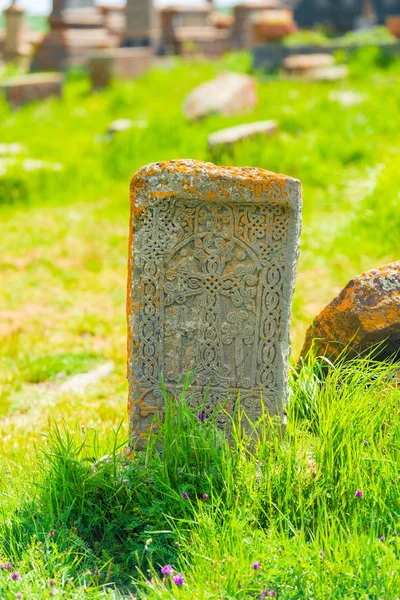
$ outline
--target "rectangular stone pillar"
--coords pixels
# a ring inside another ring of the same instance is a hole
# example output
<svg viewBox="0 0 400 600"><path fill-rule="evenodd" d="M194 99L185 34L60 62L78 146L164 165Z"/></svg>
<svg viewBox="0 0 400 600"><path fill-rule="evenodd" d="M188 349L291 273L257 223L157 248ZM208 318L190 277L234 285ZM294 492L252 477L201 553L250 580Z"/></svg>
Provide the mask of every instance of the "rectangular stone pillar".
<svg viewBox="0 0 400 600"><path fill-rule="evenodd" d="M147 165L133 177L131 184L131 213L127 315L128 321L128 363L131 443L143 447L146 434L156 413L164 408L159 380L163 375L168 392L179 394L186 374L189 370L194 373L190 396L193 406L200 405L206 394L205 414L210 415L221 403L232 414L240 391L241 406L253 421L262 413L261 398L272 415L281 414L287 397L288 360L290 351L289 324L298 253L301 222L301 184L297 180L256 168L221 167L196 161L172 161ZM219 423L222 428L228 420L221 414Z"/></svg>
<svg viewBox="0 0 400 600"><path fill-rule="evenodd" d="M154 25L154 9L152 0L127 0L125 12L126 16L126 29L122 46L147 46L151 45L152 39L152 33Z"/></svg>
<svg viewBox="0 0 400 600"><path fill-rule="evenodd" d="M8 61L12 61L17 60L23 50L24 44L25 29L24 18L24 10L15 2L13 2L4 12L6 23L6 29L4 39L4 46L3 50L5 59Z"/></svg>

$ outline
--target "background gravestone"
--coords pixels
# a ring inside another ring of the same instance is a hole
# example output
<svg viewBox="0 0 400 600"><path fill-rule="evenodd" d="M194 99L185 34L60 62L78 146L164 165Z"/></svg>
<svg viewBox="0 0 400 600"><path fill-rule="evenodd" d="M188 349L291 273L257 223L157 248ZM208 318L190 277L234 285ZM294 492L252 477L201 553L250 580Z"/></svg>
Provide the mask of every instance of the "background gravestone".
<svg viewBox="0 0 400 600"><path fill-rule="evenodd" d="M152 39L152 32L154 24L154 9L152 0L127 0L125 11L126 17L126 28L122 45L125 46L150 46Z"/></svg>
<svg viewBox="0 0 400 600"><path fill-rule="evenodd" d="M133 444L143 438L156 412L163 408L159 377L163 374L168 392L179 393L187 370L194 371L191 402L197 407L207 392L205 411L209 415L215 406L228 401L226 408L232 414L239 390L242 406L252 420L261 415L260 394L271 414L281 413L287 394L287 374L289 351L289 321L298 252L301 217L301 186L299 181L259 169L222 167L196 161L172 161L147 165L133 177L131 187L131 236L129 249L128 318L128 365L131 435ZM224 425L226 418L220 417L220 426Z"/></svg>
<svg viewBox="0 0 400 600"><path fill-rule="evenodd" d="M388 16L396 15L400 15L400 0L374 0L375 9L379 23L384 24Z"/></svg>
<svg viewBox="0 0 400 600"><path fill-rule="evenodd" d="M113 38L105 28L101 12L92 0L53 0L53 7L49 19L50 30L39 45L33 58L31 70L35 71L52 70L50 71L64 70L72 66L84 66L89 56L98 48L106 48L115 45Z"/></svg>
<svg viewBox="0 0 400 600"><path fill-rule="evenodd" d="M345 31L353 28L356 21L363 13L364 5L363 0L301 0L295 10L295 20L299 26L303 28L312 27L318 24L330 26L339 31Z"/></svg>

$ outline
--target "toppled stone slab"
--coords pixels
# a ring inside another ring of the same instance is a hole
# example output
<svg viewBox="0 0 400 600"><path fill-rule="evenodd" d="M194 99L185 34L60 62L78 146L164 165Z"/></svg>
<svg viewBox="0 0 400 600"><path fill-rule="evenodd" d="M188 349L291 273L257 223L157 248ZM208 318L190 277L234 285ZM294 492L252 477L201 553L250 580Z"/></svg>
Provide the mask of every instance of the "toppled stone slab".
<svg viewBox="0 0 400 600"><path fill-rule="evenodd" d="M18 107L30 102L41 100L51 96L62 97L62 87L64 80L64 75L59 73L42 73L40 74L32 74L6 79L0 82L0 90L4 95L7 101L14 107Z"/></svg>
<svg viewBox="0 0 400 600"><path fill-rule="evenodd" d="M228 72L211 81L206 82L197 87L189 94L184 103L183 108L184 115L189 119L199 119L214 113L228 116L232 115L253 109L258 103L256 84L255 80L251 76Z"/></svg>
<svg viewBox="0 0 400 600"><path fill-rule="evenodd" d="M112 121L109 126L107 133L111 135L114 135L115 133L124 132L129 130L133 128L134 122L130 119L126 118L123 118Z"/></svg>
<svg viewBox="0 0 400 600"><path fill-rule="evenodd" d="M305 76L316 69L319 69L327 67L331 67L334 65L335 61L333 56L327 53L321 53L319 54L300 54L287 57L283 62L283 68L285 73L289 75L300 76Z"/></svg>
<svg viewBox="0 0 400 600"><path fill-rule="evenodd" d="M349 68L345 65L337 65L335 66L318 68L312 70L308 72L305 76L308 80L315 81L325 81L330 82L339 81L347 78L349 73Z"/></svg>
<svg viewBox="0 0 400 600"><path fill-rule="evenodd" d="M129 250L129 274L127 307L128 337L129 412L132 443L143 447L154 416L163 411L162 376L168 393L180 395L187 371L194 373L187 397L194 408L200 405L206 415L214 414L222 406L233 416L237 407L237 396L240 391L241 407L253 422L264 412L261 398L271 415L281 415L287 396L288 361L290 348L289 337L289 321L297 261L301 219L301 183L295 179L254 168L218 167L210 163L182 160L151 164L143 168L133 177L131 185L131 224ZM217 415L219 426L229 429L230 420L224 412Z"/></svg>
<svg viewBox="0 0 400 600"><path fill-rule="evenodd" d="M268 136L272 135L277 129L277 125L276 121L271 120L269 121L262 121L244 124L225 129L212 133L208 138L208 145L211 151L212 150L224 148L231 146L240 141L261 135Z"/></svg>
<svg viewBox="0 0 400 600"><path fill-rule="evenodd" d="M310 350L313 343L315 351L318 355L323 355L335 359L346 350L346 355L351 358L364 353L368 353L376 344L383 344L377 351L377 357L382 359L396 354L400 357L400 261L367 272L352 279L342 291L315 319L307 333L301 356L305 357Z"/></svg>
<svg viewBox="0 0 400 600"><path fill-rule="evenodd" d="M329 95L329 99L332 101L338 102L344 107L350 107L358 105L364 102L367 97L363 94L353 91L339 90L333 90Z"/></svg>

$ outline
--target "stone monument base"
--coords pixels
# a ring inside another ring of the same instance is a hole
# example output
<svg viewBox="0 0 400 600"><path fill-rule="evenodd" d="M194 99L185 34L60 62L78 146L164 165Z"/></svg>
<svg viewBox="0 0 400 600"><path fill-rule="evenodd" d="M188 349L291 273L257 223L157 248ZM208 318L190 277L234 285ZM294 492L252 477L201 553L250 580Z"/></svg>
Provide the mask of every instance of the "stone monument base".
<svg viewBox="0 0 400 600"><path fill-rule="evenodd" d="M64 79L63 75L59 73L45 73L43 74L30 74L3 80L0 84L0 90L4 95L7 101L14 107L18 107L30 102L42 100L50 96L62 97L62 87Z"/></svg>
<svg viewBox="0 0 400 600"><path fill-rule="evenodd" d="M153 52L151 48L113 48L108 50L100 51L94 54L89 58L88 67L93 89L100 89L108 86L113 78L120 79L135 79L144 73L152 64L154 57Z"/></svg>

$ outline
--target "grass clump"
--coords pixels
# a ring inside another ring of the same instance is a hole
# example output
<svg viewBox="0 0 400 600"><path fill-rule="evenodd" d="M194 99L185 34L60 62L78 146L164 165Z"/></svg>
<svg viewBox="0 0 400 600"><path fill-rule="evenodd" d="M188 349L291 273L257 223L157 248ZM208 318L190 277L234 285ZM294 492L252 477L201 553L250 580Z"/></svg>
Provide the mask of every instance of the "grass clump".
<svg viewBox="0 0 400 600"><path fill-rule="evenodd" d="M395 599L399 584L400 479L400 431L399 392L394 375L399 366L358 359L323 371L317 361L312 360L292 377L286 429L266 414L250 426L241 411L232 423L231 442L216 426L216 415L205 418L200 410L190 408L190 383L178 399L171 399L164 391L165 418L160 421L145 450L130 457L123 454L118 430L104 447L94 432L75 434L54 425L38 453L39 481L2 521L0 553L21 572L21 581L25 582L24 566L32 553L39 556L47 578L58 578L59 594L69 597L68 578L59 575L65 571L74 577L73 594L85 586L97 594L105 594L107 588L145 598L260 598L263 590L275 591L281 599L342 597ZM169 565L185 581L161 574L161 566ZM10 574L3 569L6 582Z"/></svg>

